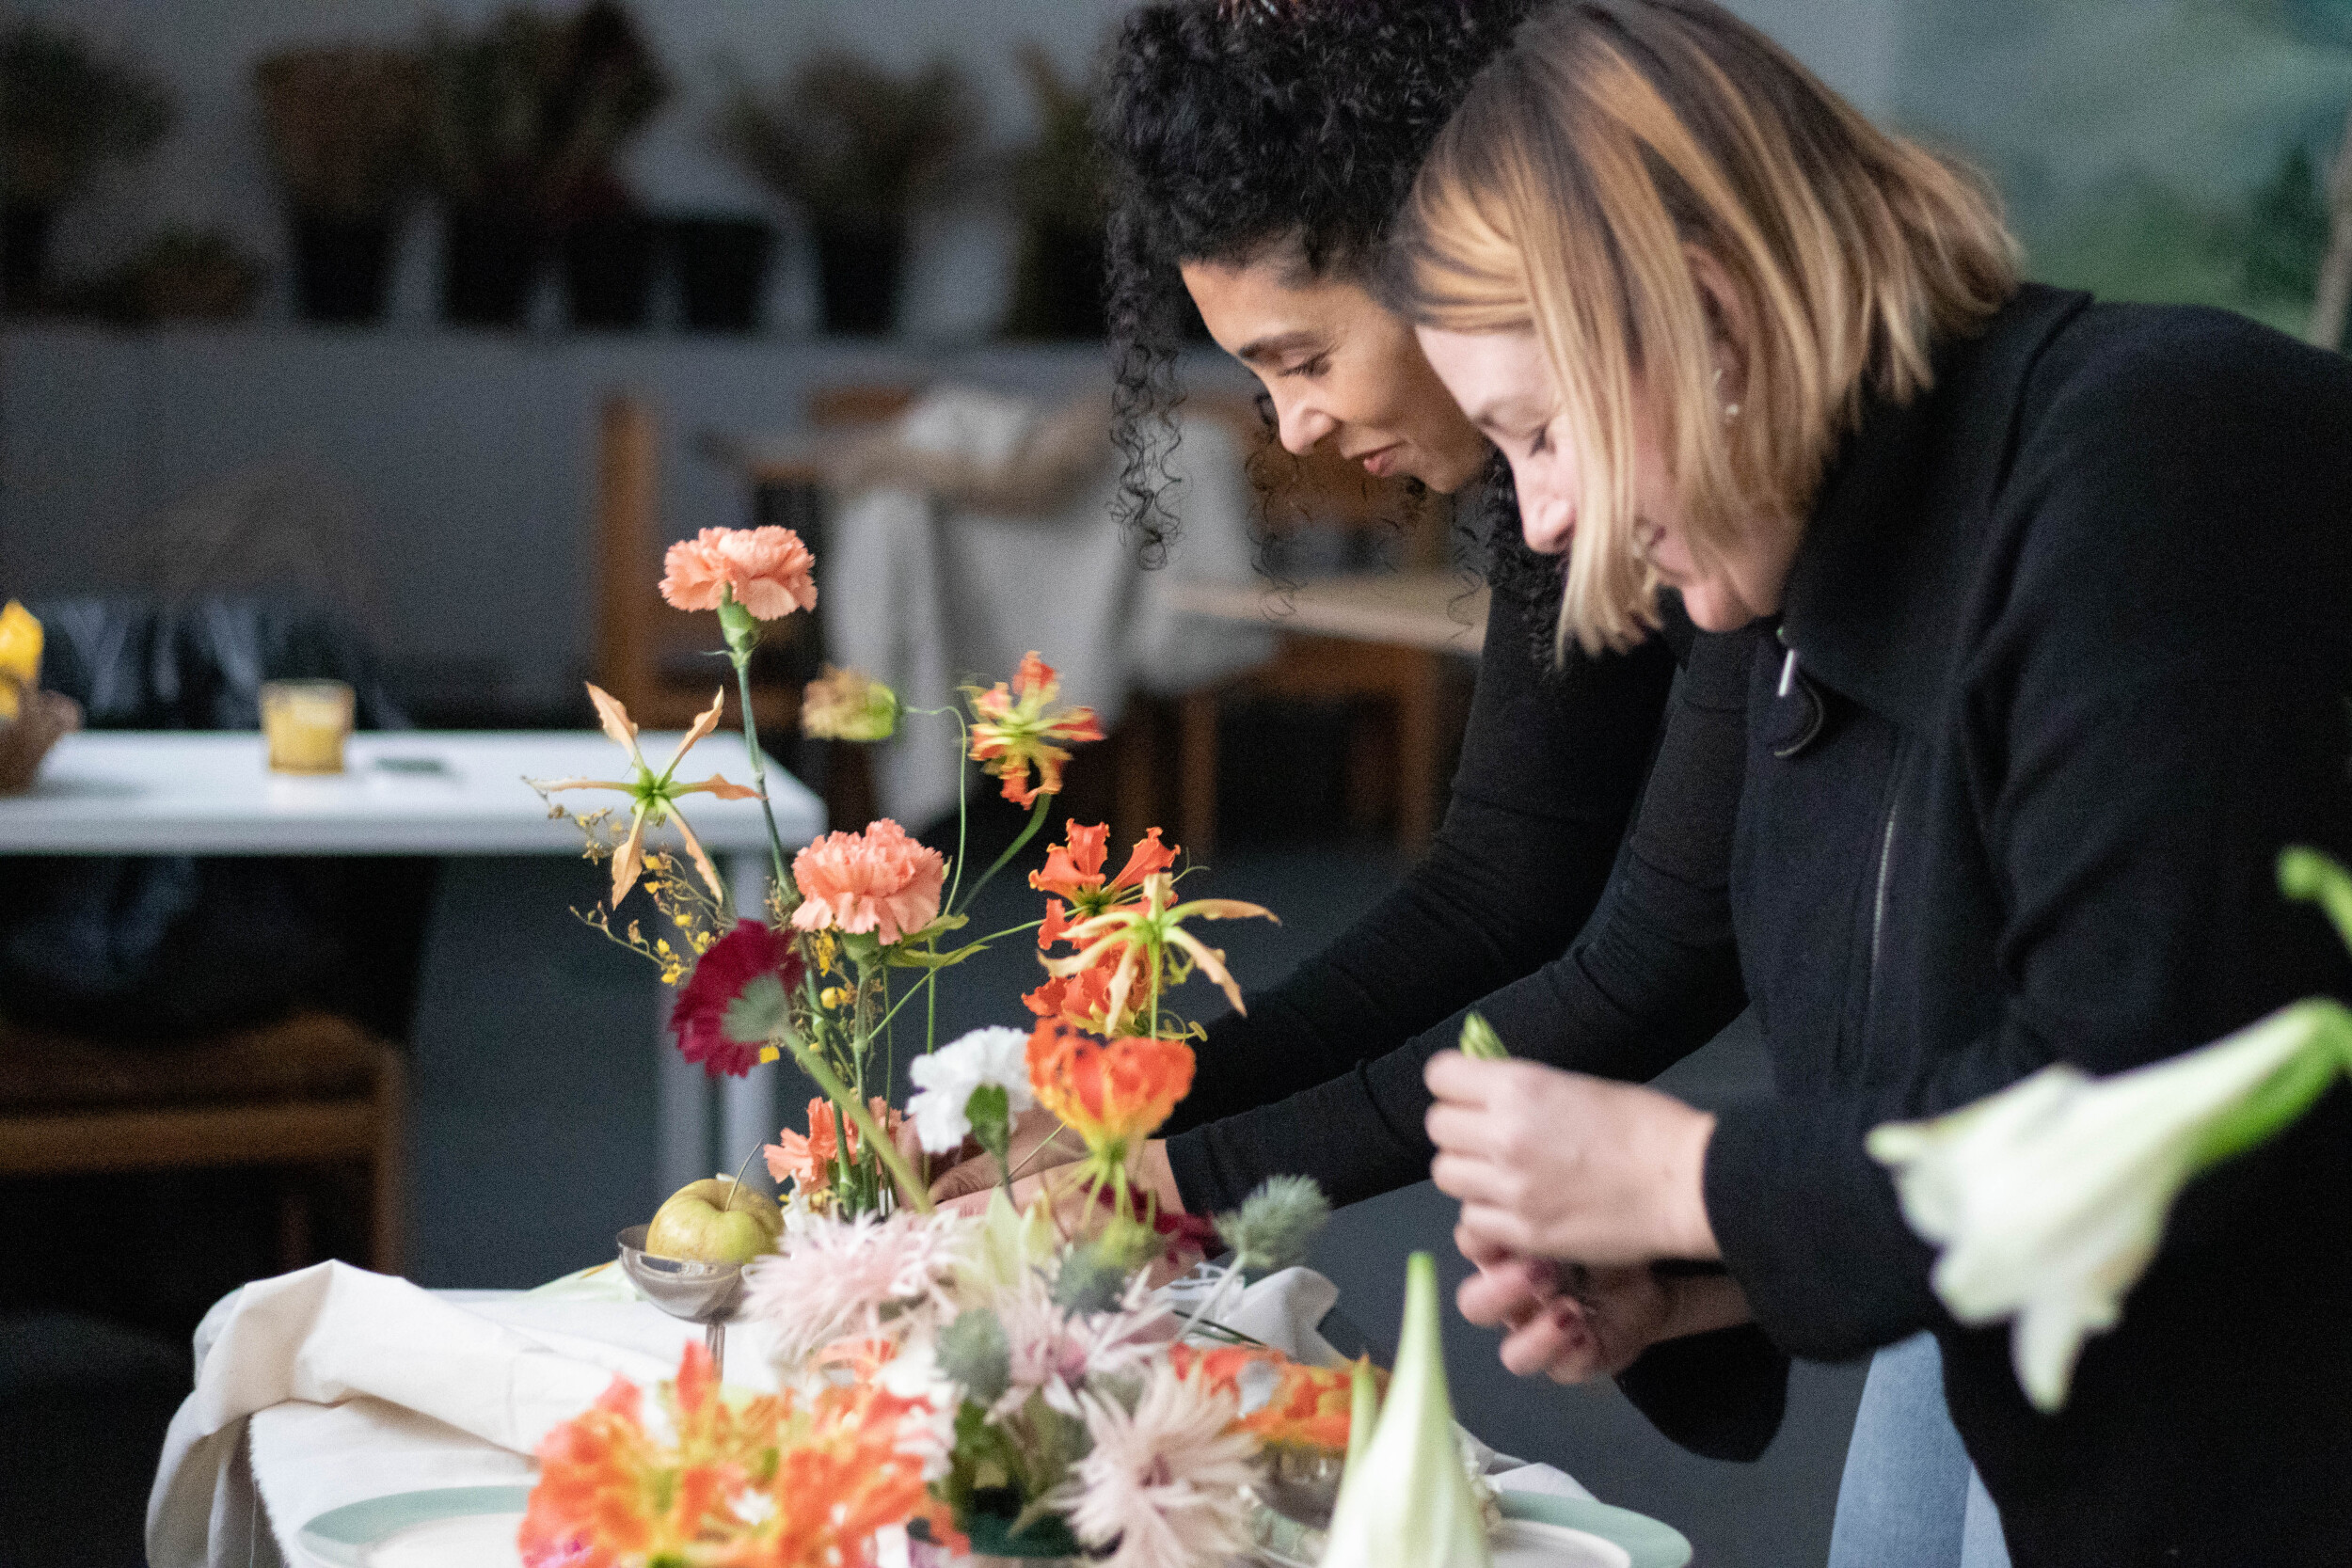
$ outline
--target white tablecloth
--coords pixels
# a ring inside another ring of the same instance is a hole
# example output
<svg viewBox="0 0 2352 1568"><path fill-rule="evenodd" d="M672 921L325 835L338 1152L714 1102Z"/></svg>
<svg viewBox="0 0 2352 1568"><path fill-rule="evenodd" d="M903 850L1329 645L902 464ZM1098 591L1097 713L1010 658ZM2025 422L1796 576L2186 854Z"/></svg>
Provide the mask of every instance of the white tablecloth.
<svg viewBox="0 0 2352 1568"><path fill-rule="evenodd" d="M648 1388L672 1374L692 1328L639 1301L613 1270L532 1291L436 1292L339 1262L246 1285L216 1304L197 1331L197 1386L172 1421L148 1511L148 1556L152 1568L310 1568L295 1541L303 1525L326 1510L418 1488L528 1483L535 1471L529 1455L550 1428L585 1409L618 1372ZM1299 1358L1329 1364L1339 1359L1314 1330L1338 1295L1322 1275L1297 1268L1256 1283L1222 1320ZM729 1384L772 1390L764 1328L745 1323L730 1326L725 1373ZM1562 1471L1495 1456L1494 1480L1512 1489L1590 1496Z"/></svg>

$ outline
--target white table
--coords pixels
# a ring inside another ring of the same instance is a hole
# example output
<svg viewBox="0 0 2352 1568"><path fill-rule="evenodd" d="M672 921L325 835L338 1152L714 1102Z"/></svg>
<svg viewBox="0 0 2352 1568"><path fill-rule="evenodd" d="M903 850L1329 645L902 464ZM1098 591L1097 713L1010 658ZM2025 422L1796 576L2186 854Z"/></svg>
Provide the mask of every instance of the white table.
<svg viewBox="0 0 2352 1568"><path fill-rule="evenodd" d="M573 732L378 732L353 736L343 776L306 779L268 773L259 733L99 732L68 736L49 756L32 792L0 799L0 854L242 855L476 855L579 854L582 838L575 823L551 818L524 778L625 778L624 753L598 731ZM710 1087L701 1069L681 1059L661 1029L658 1035L659 1189L665 1193L713 1171L718 1148L739 1149L771 1138L778 1125L774 1072L726 1080L720 1102L721 1142L712 1143ZM759 803L698 795L686 805L698 836L721 862L739 910L762 909L771 867ZM767 768L776 824L788 850L825 830L818 799L770 759ZM746 784L749 762L740 735L723 731L698 744L680 771L689 780L718 772ZM666 761L680 736L648 732L639 737L643 752L657 768ZM578 792L561 798L585 810L626 800L619 795Z"/></svg>

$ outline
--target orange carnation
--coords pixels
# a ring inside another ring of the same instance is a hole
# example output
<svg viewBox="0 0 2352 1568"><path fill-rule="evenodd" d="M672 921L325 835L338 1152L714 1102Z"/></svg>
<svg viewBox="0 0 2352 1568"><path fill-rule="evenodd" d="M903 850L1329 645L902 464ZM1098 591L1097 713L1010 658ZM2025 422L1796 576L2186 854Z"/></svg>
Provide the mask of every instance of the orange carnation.
<svg viewBox="0 0 2352 1568"><path fill-rule="evenodd" d="M793 530L769 525L752 530L703 529L694 539L673 543L665 556L665 574L659 587L666 602L684 610L716 610L731 589L736 600L756 619L774 620L798 610L814 610L817 600L812 554Z"/></svg>
<svg viewBox="0 0 2352 1568"><path fill-rule="evenodd" d="M1030 1080L1039 1103L1081 1135L1098 1169L1104 1174L1122 1164L1135 1141L1153 1132L1189 1090L1195 1068L1194 1053L1184 1041L1128 1035L1103 1041L1071 1028L1057 1019L1044 1019L1034 1028L1025 1053Z"/></svg>
<svg viewBox="0 0 2352 1568"><path fill-rule="evenodd" d="M828 1190L841 1149L840 1120L832 1101L820 1097L808 1101L808 1133L801 1134L787 1129L780 1131L778 1143L762 1146L765 1163L772 1180L781 1182L790 1178L803 1195L814 1196ZM877 1124L895 1135L904 1115L889 1106L882 1098L871 1098L867 1105ZM855 1159L861 1139L853 1121L847 1128L849 1154Z"/></svg>
<svg viewBox="0 0 2352 1568"><path fill-rule="evenodd" d="M912 839L897 822L885 818L868 824L863 833L833 832L803 849L793 863L793 876L804 901L792 914L792 925L805 931L831 928L849 933L877 932L882 942L890 943L929 925L939 913L946 866L944 856Z"/></svg>

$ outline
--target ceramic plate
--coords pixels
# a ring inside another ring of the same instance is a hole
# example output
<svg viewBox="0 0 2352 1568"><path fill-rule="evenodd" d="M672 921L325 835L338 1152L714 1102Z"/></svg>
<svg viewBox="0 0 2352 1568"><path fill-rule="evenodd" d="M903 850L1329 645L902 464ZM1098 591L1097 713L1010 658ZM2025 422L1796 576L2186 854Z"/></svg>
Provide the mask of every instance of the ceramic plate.
<svg viewBox="0 0 2352 1568"><path fill-rule="evenodd" d="M1631 1511L1589 1499L1527 1492L1502 1491L1499 1500L1506 1521L1533 1526L1547 1526L1597 1538L1624 1550L1629 1568L1683 1568L1692 1560L1692 1546L1679 1531L1661 1522Z"/></svg>
<svg viewBox="0 0 2352 1568"><path fill-rule="evenodd" d="M420 1568L427 1563L455 1568L500 1568L520 1562L514 1544L516 1528L527 1506L530 1488L521 1484L420 1490L373 1498L323 1513L304 1526L297 1539L302 1549L330 1568Z"/></svg>
<svg viewBox="0 0 2352 1568"><path fill-rule="evenodd" d="M1685 1537L1670 1527L1634 1512L1587 1499L1506 1491L1499 1496L1505 1523L1491 1540L1495 1568L1683 1568L1692 1560L1692 1549ZM1322 1536L1261 1510L1259 1556L1276 1568L1309 1568L1322 1550Z"/></svg>

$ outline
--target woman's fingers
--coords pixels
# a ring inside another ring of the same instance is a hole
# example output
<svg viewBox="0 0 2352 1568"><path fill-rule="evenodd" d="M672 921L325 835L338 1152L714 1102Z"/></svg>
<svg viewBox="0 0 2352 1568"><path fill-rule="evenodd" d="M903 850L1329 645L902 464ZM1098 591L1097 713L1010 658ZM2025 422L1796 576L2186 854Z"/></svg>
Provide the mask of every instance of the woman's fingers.
<svg viewBox="0 0 2352 1568"><path fill-rule="evenodd" d="M1557 1295L1549 1279L1549 1270L1505 1264L1491 1271L1482 1271L1466 1278L1457 1291L1457 1305L1467 1320L1481 1326L1516 1325L1549 1306Z"/></svg>
<svg viewBox="0 0 2352 1568"><path fill-rule="evenodd" d="M1592 1376L1598 1367L1599 1344L1577 1303L1563 1297L1504 1338L1500 1354L1504 1368L1519 1377L1548 1375L1560 1382L1581 1382Z"/></svg>
<svg viewBox="0 0 2352 1568"><path fill-rule="evenodd" d="M1475 1155L1442 1152L1432 1161L1431 1179L1439 1191L1467 1204L1481 1203L1518 1209L1525 1206L1527 1180L1521 1171Z"/></svg>
<svg viewBox="0 0 2352 1568"><path fill-rule="evenodd" d="M1432 1142L1440 1150L1477 1152L1490 1149L1496 1128L1494 1118L1486 1107L1438 1101L1425 1113L1424 1125Z"/></svg>
<svg viewBox="0 0 2352 1568"><path fill-rule="evenodd" d="M1483 1268L1490 1264L1502 1262L1511 1256L1507 1250L1492 1244L1473 1236L1457 1224L1454 1234L1456 1246L1466 1259L1474 1265Z"/></svg>
<svg viewBox="0 0 2352 1568"><path fill-rule="evenodd" d="M1512 1210L1489 1204L1466 1202L1457 1227L1482 1245L1508 1252L1537 1254L1542 1250L1534 1243L1532 1228L1524 1218Z"/></svg>
<svg viewBox="0 0 2352 1568"><path fill-rule="evenodd" d="M1508 1085L1523 1065L1506 1061L1480 1061L1452 1050L1432 1056L1424 1069L1424 1082L1438 1101L1481 1106L1508 1096Z"/></svg>
<svg viewBox="0 0 2352 1568"><path fill-rule="evenodd" d="M1009 1164L1018 1179L1075 1161L1085 1150L1075 1133L1071 1133L1048 1112L1035 1108L1015 1117L1009 1150ZM952 1157L954 1164L943 1166L940 1157L934 1157L932 1167L937 1174L930 1187L931 1197L941 1202L977 1193L983 1196L1000 1181L1002 1174L994 1158L984 1153L977 1143L970 1141Z"/></svg>
<svg viewBox="0 0 2352 1568"><path fill-rule="evenodd" d="M993 1159L980 1157L966 1159L948 1168L932 1181L930 1191L935 1201L945 1201L977 1194L984 1198L989 1191L996 1185L998 1175Z"/></svg>

